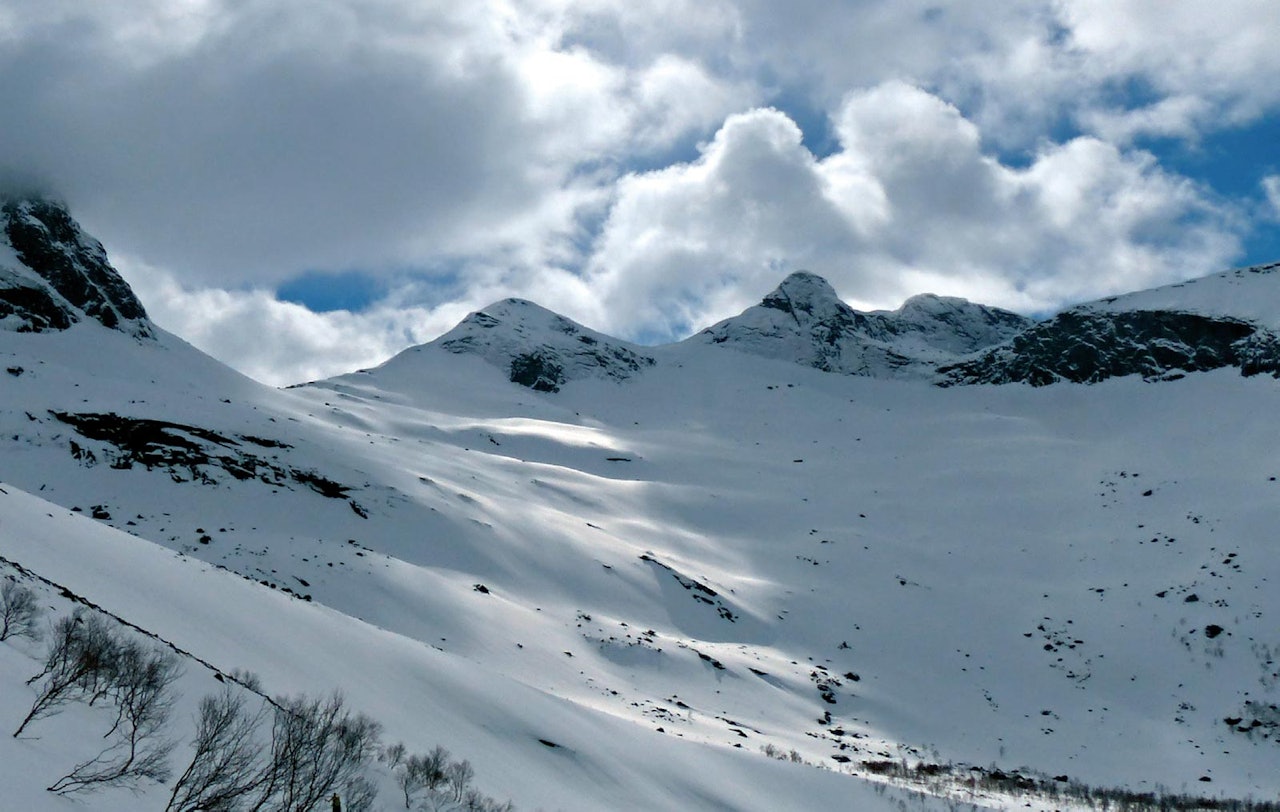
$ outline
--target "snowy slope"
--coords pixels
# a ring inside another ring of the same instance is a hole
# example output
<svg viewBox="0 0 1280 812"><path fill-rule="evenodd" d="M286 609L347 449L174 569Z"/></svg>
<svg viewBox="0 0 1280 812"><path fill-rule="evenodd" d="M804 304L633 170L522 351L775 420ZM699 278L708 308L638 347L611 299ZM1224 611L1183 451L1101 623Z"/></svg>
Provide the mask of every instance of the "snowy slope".
<svg viewBox="0 0 1280 812"><path fill-rule="evenodd" d="M1272 330L1280 330L1280 285L1276 282L1280 273L1280 262L1226 271L1153 289L1108 298L1081 306L1095 311L1110 312L1159 310L1197 313L1210 316L1223 316L1248 321Z"/></svg>
<svg viewBox="0 0 1280 812"><path fill-rule="evenodd" d="M453 337L481 336L462 353L435 346L407 352L381 367L281 392L252 383L162 332L146 342L87 320L59 333L0 333L0 480L0 553L219 663L258 670L273 693L342 686L357 704L419 747L439 741L475 762L486 789L526 808L682 808L895 807L866 787L863 762L899 758L1034 770L1102 785L1277 799L1275 728L1251 712L1279 700L1275 527L1280 519L1273 415L1280 382L1221 369L1151 386L1132 376L1088 386L935 388L920 382L828 374L785 353L774 359L697 340L652 351L640 374L617 375L573 352L601 337L531 305L511 305L495 326L473 321ZM554 393L511 381L511 360L541 346L567 373ZM768 745L830 769L777 764L759 753ZM21 674L24 661L0 645L3 674ZM941 330L910 338L931 348L947 334ZM39 760L21 743L13 764ZM923 302L932 313L954 312L947 302ZM75 520L19 490L82 515ZM999 807L1014 798L972 798Z"/></svg>
<svg viewBox="0 0 1280 812"><path fill-rule="evenodd" d="M327 609L291 599L203 563L96 524L5 485L0 485L2 555L124 620L142 627L225 673L236 667L259 673L266 687L280 694L323 693L341 685L350 704L385 722L387 737L421 751L444 740L471 760L487 786L531 806L560 809L725 807L767 810L782 808L799 796L833 807L851 803L865 809L892 808L909 794L880 791L838 775L771 761L730 749L697 747L659 735L489 673L472 662ZM55 719L38 723L22 739L0 738L3 765L25 767L28 782L5 770L7 809L161 809L167 794L157 787L139 796L116 788L69 800L40 790L68 769L91 721ZM0 644L0 679L8 680L2 703L7 718L21 718L30 691L10 687L36 669L13 645ZM196 692L211 693L217 688L211 668L187 658L182 711L192 710ZM65 613L70 607L45 588L43 598ZM749 799L737 788L754 783Z"/></svg>
<svg viewBox="0 0 1280 812"><path fill-rule="evenodd" d="M12 484L88 514L98 505L108 524L295 593L403 637L435 645L477 669L644 728L720 747L774 745L833 766L905 752L981 765L1024 766L1104 784L1206 788L1236 794L1268 795L1276 743L1226 727L1250 699L1274 696L1265 647L1275 646L1270 529L1276 522L1270 414L1276 383L1216 372L1153 388L1128 379L1082 389L954 389L836 376L709 347L629 381L579 380L555 395L528 391L489 365L446 353L423 354L417 368L386 369L280 393L198 367L180 348L150 349L98 332L108 364L76 354L75 332L5 339L14 358L38 341L46 361L6 384L4 475ZM225 437L252 436L290 446L269 449L279 466L317 472L352 489L343 499L208 469L209 481L108 464L111 444L87 439L40 411L40 403L75 404L91 387L95 412L173 417ZM71 439L100 461L74 458ZM1203 632L1211 623L1227 631L1211 641ZM1150 745L1133 752L1135 734Z"/></svg>

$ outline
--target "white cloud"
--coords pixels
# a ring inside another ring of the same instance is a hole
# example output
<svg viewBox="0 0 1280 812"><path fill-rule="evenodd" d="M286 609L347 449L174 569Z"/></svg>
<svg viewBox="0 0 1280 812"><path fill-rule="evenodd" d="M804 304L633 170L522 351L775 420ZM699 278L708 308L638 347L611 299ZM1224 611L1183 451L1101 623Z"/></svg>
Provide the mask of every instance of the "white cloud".
<svg viewBox="0 0 1280 812"><path fill-rule="evenodd" d="M1280 51L1271 43L1269 8L1246 0L1040 0L848 3L748 0L441 0L178 0L9 0L0 6L0 173L51 180L110 251L168 271L142 283L144 302L191 339L259 377L282 382L366 364L408 342L432 337L469 310L510 294L530 298L596 327L649 337L678 334L751 303L787 272L803 266L828 275L855 304L882 306L925 288L1030 310L1212 270L1238 254L1242 215L1130 145L1147 135L1195 140L1280 108ZM385 276L392 296L365 314L317 314L275 301L269 290L301 272L353 270ZM266 330L279 341L241 341ZM1089 137L1053 136L1075 127ZM1263 182L1274 207L1276 182Z"/></svg>
<svg viewBox="0 0 1280 812"><path fill-rule="evenodd" d="M1224 265L1239 250L1234 215L1189 181L1161 170L1149 153L1122 151L1095 138L1081 137L1061 145L1046 145L1027 168L1009 167L983 151L980 131L953 106L914 86L894 81L847 98L836 126L841 149L820 161L806 150L795 125L777 110L758 110L730 118L696 162L624 179L593 261L595 280L605 298L612 327L634 333L658 324L672 330L689 329L728 315L768 290L785 271L804 267L827 276L844 295L871 306L891 306L922 290L969 296L1027 312L1198 274Z"/></svg>
<svg viewBox="0 0 1280 812"><path fill-rule="evenodd" d="M1125 110L1105 109L1091 109L1080 112L1079 119L1086 129L1113 143L1128 143L1140 136L1153 136L1185 139L1189 141L1198 141L1205 122L1215 113L1212 107L1202 96L1178 95L1164 98L1148 106Z"/></svg>
<svg viewBox="0 0 1280 812"><path fill-rule="evenodd" d="M783 113L765 109L730 117L696 162L624 178L592 259L592 282L605 302L610 327L636 332L643 329L677 333L699 327L705 299L720 297L741 302L746 293L731 294L744 284L755 289L810 259L817 260L832 243L852 247L855 237L852 225L824 198L814 157L801 145L801 132Z"/></svg>
<svg viewBox="0 0 1280 812"><path fill-rule="evenodd" d="M444 308L436 314L424 310L384 308L357 314L342 311L318 314L298 305L279 301L268 292L258 289L232 291L212 288L188 289L167 273L124 258L114 258L117 265L130 280L153 321L207 353L255 379L271 385L285 385L326 377L376 365L400 350L433 336L466 313Z"/></svg>
<svg viewBox="0 0 1280 812"><path fill-rule="evenodd" d="M1183 138L1193 141L1210 132L1247 123L1280 108L1280 86L1270 78L1280 72L1280 51L1274 46L1274 8L1248 0L1188 0L1176 3L1160 3L1147 0L1065 0L1058 4L1059 20L1067 33L1060 46L1078 71L1086 90L1077 106L1077 119L1104 137L1125 139L1140 135Z"/></svg>
<svg viewBox="0 0 1280 812"><path fill-rule="evenodd" d="M1273 174L1265 177L1262 181L1262 186L1268 203L1271 209L1271 217L1276 220L1280 221L1280 175Z"/></svg>
<svg viewBox="0 0 1280 812"><path fill-rule="evenodd" d="M378 272L430 266L447 257L553 250L525 261L548 263L575 234L584 207L598 206L616 172L599 174L598 167L670 149L676 140L705 137L727 112L755 100L751 84L711 74L696 62L665 55L625 68L567 40L558 15L519 4L448 2L425 5L399 0L330 0L324 3L212 0L177 5L141 0L94 4L15 0L20 6L0 44L0 105L7 115L0 137L2 162L47 179L111 245L204 285L273 284L306 270L355 268Z"/></svg>
<svg viewBox="0 0 1280 812"><path fill-rule="evenodd" d="M384 301L360 312L337 311L317 313L299 305L278 300L271 292L258 288L235 290L186 286L172 274L128 256L114 256L112 261L134 288L155 324L177 334L201 350L265 384L281 386L328 377L380 364L402 349L431 340L456 325L465 315L503 297L515 295L548 303L560 312L589 323L600 322L599 303L580 278L562 271L546 270L515 287L496 270L470 287L462 297L431 307L419 306L411 288L402 288Z"/></svg>

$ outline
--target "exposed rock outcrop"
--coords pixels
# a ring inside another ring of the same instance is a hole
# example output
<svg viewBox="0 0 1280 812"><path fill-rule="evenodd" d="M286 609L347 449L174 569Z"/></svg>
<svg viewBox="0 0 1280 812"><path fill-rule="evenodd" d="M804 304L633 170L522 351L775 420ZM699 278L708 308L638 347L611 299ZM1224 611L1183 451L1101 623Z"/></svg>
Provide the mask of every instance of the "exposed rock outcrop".
<svg viewBox="0 0 1280 812"><path fill-rule="evenodd" d="M129 286L109 262L103 246L79 227L62 204L38 197L0 197L0 328L21 332L61 331L87 318L142 338L155 335L144 309Z"/></svg>

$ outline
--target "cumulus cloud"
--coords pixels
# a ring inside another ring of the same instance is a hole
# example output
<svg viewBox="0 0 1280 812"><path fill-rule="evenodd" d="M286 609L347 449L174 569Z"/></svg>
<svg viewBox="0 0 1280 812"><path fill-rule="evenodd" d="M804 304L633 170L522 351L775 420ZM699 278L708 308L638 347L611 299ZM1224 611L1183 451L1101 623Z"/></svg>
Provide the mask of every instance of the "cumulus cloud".
<svg viewBox="0 0 1280 812"><path fill-rule="evenodd" d="M752 302L787 270L804 267L827 276L845 295L865 305L896 306L905 296L922 290L965 295L1027 312L1044 311L1068 302L1170 281L1220 266L1239 250L1235 214L1193 183L1162 170L1148 152L1124 151L1091 136L1044 147L1027 167L1011 167L983 151L979 129L950 104L910 84L893 82L848 96L836 122L839 150L818 160L802 144L799 130L783 113L765 109L731 117L694 162L625 178L593 259L594 280L605 297L613 328L635 333L656 323L673 332L686 331Z"/></svg>
<svg viewBox="0 0 1280 812"><path fill-rule="evenodd" d="M1258 209L1234 208L1135 146L1152 135L1193 144L1216 129L1246 123L1280 109L1280 53L1267 39L1267 8L1241 0L1189 0L1172 6L1139 0L981 0L779 4L762 0L440 0L117 0L7 0L0 8L0 176L51 185L117 257L160 322L259 378L288 382L372 363L404 345L433 337L470 310L512 294L533 299L592 326L654 341L675 338L755 301L786 273L803 266L827 275L855 305L894 306L905 296L928 289L1040 312L1070 301L1206 272L1232 261ZM314 314L271 293L288 280L344 273L375 279L388 296L359 313Z"/></svg>
<svg viewBox="0 0 1280 812"><path fill-rule="evenodd" d="M582 166L670 148L673 140L712 130L747 86L724 82L690 61L665 56L630 71L608 63L587 49L564 42L554 17L500 4L434 3L428 7L399 0L331 0L321 3L209 0L180 5L138 0L101 5L19 0L0 24L0 105L7 123L0 133L0 160L46 178L111 245L207 285L270 284L306 270L359 268L379 272L429 264L435 258L521 249L529 262L548 261L537 250L574 237L579 215L599 202L600 182L583 182Z"/></svg>
<svg viewBox="0 0 1280 812"><path fill-rule="evenodd" d="M152 320L203 351L262 383L279 386L320 379L378 365L399 351L430 340L449 330L470 312L512 295L552 302L562 312L585 322L601 322L599 302L578 276L550 268L514 286L496 271L445 301L423 305L424 296L410 285L401 287L389 297L360 312L341 310L318 313L298 304L280 301L272 292L261 288L229 289L191 285L164 270L127 255L115 255L112 263L128 278Z"/></svg>
<svg viewBox="0 0 1280 812"><path fill-rule="evenodd" d="M1262 187L1268 203L1271 209L1271 215L1273 219L1280 220L1280 175L1271 174L1265 177L1262 181Z"/></svg>
<svg viewBox="0 0 1280 812"><path fill-rule="evenodd" d="M414 308L378 308L357 314L341 311L317 313L299 305L280 301L262 289L232 290L205 287L189 288L166 272L123 257L114 257L114 262L132 281L152 320L205 352L263 383L281 386L326 377L376 365L407 346L418 343L445 329L451 314L445 308L438 314Z"/></svg>
<svg viewBox="0 0 1280 812"><path fill-rule="evenodd" d="M960 106L981 126L985 138L1007 150L1032 148L1048 129L1069 122L1106 138L1151 135L1183 138L1248 122L1280 106L1280 86L1270 79L1280 71L1280 52L1273 44L1273 8L1248 0L1184 0L1175 4L1135 0L958 0L943 4L928 0L854 4L804 0L781 4L764 0L717 3L720 29L704 21L677 39L654 30L665 17L637 11L614 17L613 28L600 24L600 11L583 28L624 32L594 40L606 51L631 54L668 48L701 49L712 31L719 39L714 51L735 70L757 76L762 82L807 95L818 108L831 111L849 90L897 79L933 89Z"/></svg>
<svg viewBox="0 0 1280 812"><path fill-rule="evenodd" d="M1205 106L1204 116L1219 116L1219 124L1236 124L1255 117L1280 103L1280 86L1270 79L1280 70L1280 53L1274 46L1274 9L1248 0L1193 0L1176 3L1153 3L1148 0L1068 0L1060 4L1061 20L1069 33L1066 46L1083 54L1082 66L1098 82L1115 82L1130 78L1140 79L1159 99L1194 99Z"/></svg>

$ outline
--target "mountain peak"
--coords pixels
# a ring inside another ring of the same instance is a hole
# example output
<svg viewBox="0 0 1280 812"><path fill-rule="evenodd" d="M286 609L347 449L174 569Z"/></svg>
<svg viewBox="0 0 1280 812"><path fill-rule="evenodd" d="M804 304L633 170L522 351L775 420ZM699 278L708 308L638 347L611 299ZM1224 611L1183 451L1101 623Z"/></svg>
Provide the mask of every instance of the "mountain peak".
<svg viewBox="0 0 1280 812"><path fill-rule="evenodd" d="M787 276L776 289L764 297L761 303L763 307L778 310L795 315L797 311L810 314L838 309L846 306L826 279L820 276L807 271L796 271Z"/></svg>
<svg viewBox="0 0 1280 812"><path fill-rule="evenodd" d="M703 331L696 340L727 346L752 354L794 362L829 372L877 377L929 377L938 362L1004 341L1030 324L1030 320L1006 311L973 304L963 299L926 294L912 297L897 311L859 312L847 305L824 278L805 270L789 274L759 305Z"/></svg>
<svg viewBox="0 0 1280 812"><path fill-rule="evenodd" d="M102 244L81 229L62 202L38 195L0 195L0 328L21 332L36 332L65 329L86 318L96 320L104 326L142 337L154 336L144 308L127 283L110 264Z"/></svg>
<svg viewBox="0 0 1280 812"><path fill-rule="evenodd" d="M568 381L587 378L623 380L654 364L655 360L633 345L596 332L530 301L508 297L469 315L450 331L427 346L457 355L475 355L506 372L510 381L538 391L556 392Z"/></svg>

